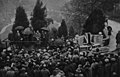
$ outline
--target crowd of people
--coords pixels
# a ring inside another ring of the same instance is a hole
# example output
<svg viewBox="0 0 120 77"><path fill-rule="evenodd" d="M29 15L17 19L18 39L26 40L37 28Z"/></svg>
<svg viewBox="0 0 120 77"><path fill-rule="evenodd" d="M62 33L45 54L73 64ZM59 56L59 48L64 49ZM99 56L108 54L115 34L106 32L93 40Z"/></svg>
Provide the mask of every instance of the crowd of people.
<svg viewBox="0 0 120 77"><path fill-rule="evenodd" d="M13 49L10 47L7 49L3 49L3 50L0 54L0 77L120 77L120 53L106 53L100 52L99 48L98 48L94 51L97 52L90 55L88 54L93 51L91 50L81 50L81 49L77 43L73 43L72 41L66 41L66 43L60 46L54 47L48 46L44 48L30 50L30 51L23 49Z"/></svg>

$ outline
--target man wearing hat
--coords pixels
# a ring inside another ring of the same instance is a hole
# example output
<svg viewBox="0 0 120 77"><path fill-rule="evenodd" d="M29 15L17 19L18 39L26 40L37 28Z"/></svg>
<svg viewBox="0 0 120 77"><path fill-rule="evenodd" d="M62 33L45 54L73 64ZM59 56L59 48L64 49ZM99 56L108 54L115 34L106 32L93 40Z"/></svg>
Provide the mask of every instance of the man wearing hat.
<svg viewBox="0 0 120 77"><path fill-rule="evenodd" d="M6 70L3 66L1 69L0 67L0 75L1 77L5 77L6 76L7 68Z"/></svg>
<svg viewBox="0 0 120 77"><path fill-rule="evenodd" d="M38 65L36 65L35 68L34 73L34 77L41 77L41 72L39 68L41 67Z"/></svg>
<svg viewBox="0 0 120 77"><path fill-rule="evenodd" d="M6 77L15 77L15 72L11 67L6 73Z"/></svg>
<svg viewBox="0 0 120 77"><path fill-rule="evenodd" d="M104 77L110 77L111 70L110 72L111 66L110 61L107 57L104 61L105 62L105 66L104 73L105 71Z"/></svg>
<svg viewBox="0 0 120 77"><path fill-rule="evenodd" d="M47 67L46 64L43 64L43 70L42 68L41 73L42 77L49 77L50 75L50 71L45 67Z"/></svg>
<svg viewBox="0 0 120 77"><path fill-rule="evenodd" d="M118 62L117 60L118 66L117 65L118 68L118 77L120 77L120 72L119 74L120 70L120 51L118 54Z"/></svg>
<svg viewBox="0 0 120 77"><path fill-rule="evenodd" d="M21 72L19 76L20 77L28 77L28 75L26 71L26 68L22 67L23 68L19 71Z"/></svg>
<svg viewBox="0 0 120 77"><path fill-rule="evenodd" d="M118 71L117 68L118 70L116 58L111 58L111 77L117 77L118 76L118 72L116 71Z"/></svg>

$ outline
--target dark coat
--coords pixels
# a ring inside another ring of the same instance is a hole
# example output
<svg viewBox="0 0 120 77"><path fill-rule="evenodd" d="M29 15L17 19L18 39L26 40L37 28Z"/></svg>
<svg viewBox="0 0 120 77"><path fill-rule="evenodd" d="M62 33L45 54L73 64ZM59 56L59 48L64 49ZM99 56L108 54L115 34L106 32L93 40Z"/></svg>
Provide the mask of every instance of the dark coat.
<svg viewBox="0 0 120 77"><path fill-rule="evenodd" d="M6 73L6 77L15 77L15 71L7 71Z"/></svg>
<svg viewBox="0 0 120 77"><path fill-rule="evenodd" d="M18 76L21 77L28 77L28 75L24 73L22 73Z"/></svg>
<svg viewBox="0 0 120 77"><path fill-rule="evenodd" d="M34 70L34 77L41 77L41 71L39 70Z"/></svg>
<svg viewBox="0 0 120 77"><path fill-rule="evenodd" d="M98 77L104 77L104 68L103 63L99 63L98 66L98 70L97 71Z"/></svg>
<svg viewBox="0 0 120 77"><path fill-rule="evenodd" d="M98 67L98 63L96 62L91 65L92 71L92 77L94 77L98 76L97 71Z"/></svg>
<svg viewBox="0 0 120 77"><path fill-rule="evenodd" d="M50 75L50 71L48 69L44 68L41 70L41 73L42 77L49 77Z"/></svg>
<svg viewBox="0 0 120 77"><path fill-rule="evenodd" d="M120 55L118 58L118 67L117 65L118 69L118 77L120 77Z"/></svg>
<svg viewBox="0 0 120 77"><path fill-rule="evenodd" d="M84 70L85 68L84 75L86 77L91 77L91 74L90 67L85 67Z"/></svg>
<svg viewBox="0 0 120 77"><path fill-rule="evenodd" d="M117 71L118 67L117 66L117 62L113 62L111 65L111 77L116 77L118 75Z"/></svg>
<svg viewBox="0 0 120 77"><path fill-rule="evenodd" d="M108 64L105 64L105 68L104 71L105 69L104 76L105 77L110 77L111 70L110 72L111 68L111 64L110 63L106 63Z"/></svg>
<svg viewBox="0 0 120 77"><path fill-rule="evenodd" d="M7 71L3 69L1 69L0 72L0 77L5 77Z"/></svg>
<svg viewBox="0 0 120 77"><path fill-rule="evenodd" d="M27 73L28 71L28 76L30 77L34 77L34 70L32 69L28 69Z"/></svg>

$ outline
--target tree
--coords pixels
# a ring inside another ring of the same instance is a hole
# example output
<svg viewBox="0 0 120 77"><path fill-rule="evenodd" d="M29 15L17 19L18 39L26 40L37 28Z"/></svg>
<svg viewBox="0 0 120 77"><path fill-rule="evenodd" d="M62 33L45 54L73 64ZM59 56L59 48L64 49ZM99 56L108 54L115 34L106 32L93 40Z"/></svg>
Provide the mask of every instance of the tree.
<svg viewBox="0 0 120 77"><path fill-rule="evenodd" d="M89 16L85 23L84 28L85 32L91 32L93 34L98 34L99 32L103 32L104 27L105 27L104 23L105 21L105 17L103 12L99 9L95 9Z"/></svg>
<svg viewBox="0 0 120 77"><path fill-rule="evenodd" d="M54 22L55 21L51 18L46 18L47 25L53 24Z"/></svg>
<svg viewBox="0 0 120 77"><path fill-rule="evenodd" d="M46 19L45 19L47 15L46 12L46 6L43 6L43 2L39 0L37 0L36 4L33 11L33 17L31 18L32 22L31 20L31 25L32 25L34 30L37 31L37 30L41 31L41 28L46 26L47 24L47 23Z"/></svg>
<svg viewBox="0 0 120 77"><path fill-rule="evenodd" d="M66 3L62 9L64 11L63 14L65 18L67 21L66 20L67 25L71 25L70 26L72 25L74 27L75 31L78 31L82 29L83 25L85 22L87 18L91 13L93 10L94 12L94 9L98 8L103 10L103 12L105 12L112 11L115 4L118 4L116 3L120 1L120 0L70 0L70 1Z"/></svg>
<svg viewBox="0 0 120 77"><path fill-rule="evenodd" d="M1 38L0 41L0 48L2 44Z"/></svg>
<svg viewBox="0 0 120 77"><path fill-rule="evenodd" d="M101 4L101 8L105 11L103 12L110 12L114 10L117 3L118 5L120 1L120 0L106 0Z"/></svg>
<svg viewBox="0 0 120 77"><path fill-rule="evenodd" d="M3 43L2 42L1 38L0 41L0 54L4 48L5 48Z"/></svg>
<svg viewBox="0 0 120 77"><path fill-rule="evenodd" d="M13 32L16 32L15 28L18 26L23 26L24 28L24 29L28 27L29 26L29 22L27 18L27 16L23 7L21 6L19 6L16 10L16 16L12 29Z"/></svg>
<svg viewBox="0 0 120 77"><path fill-rule="evenodd" d="M67 29L66 23L64 19L63 19L61 23L61 25L58 29L58 36L60 37L64 36L62 37L67 37L68 32Z"/></svg>
<svg viewBox="0 0 120 77"><path fill-rule="evenodd" d="M69 2L65 4L64 8L62 10L66 13L63 13L64 16L66 20L67 25L72 26L73 26L74 30L75 28L75 33L77 33L81 34L79 33L82 28L82 25L85 21L88 15L87 16L87 12L91 12L89 10L91 9L86 8L91 5L87 5L85 9L84 5L85 7L84 3L85 5L85 1L86 0L70 0ZM86 1L87 2L89 2L89 0Z"/></svg>
<svg viewBox="0 0 120 77"><path fill-rule="evenodd" d="M73 26L70 26L69 31L69 36L74 37L75 35L74 29Z"/></svg>
<svg viewBox="0 0 120 77"><path fill-rule="evenodd" d="M53 39L54 37L56 40L57 36L57 32L58 32L56 28L54 27L53 27L51 32L52 32Z"/></svg>

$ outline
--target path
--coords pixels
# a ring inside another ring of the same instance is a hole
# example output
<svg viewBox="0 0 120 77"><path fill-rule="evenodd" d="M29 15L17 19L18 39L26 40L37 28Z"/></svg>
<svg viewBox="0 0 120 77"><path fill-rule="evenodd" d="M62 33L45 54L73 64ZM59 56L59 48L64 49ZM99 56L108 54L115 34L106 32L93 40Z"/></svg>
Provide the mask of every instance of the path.
<svg viewBox="0 0 120 77"><path fill-rule="evenodd" d="M9 26L13 25L14 19L13 17L11 20L11 23L2 28L1 32L0 30L0 35L4 33Z"/></svg>
<svg viewBox="0 0 120 77"><path fill-rule="evenodd" d="M108 25L112 27L113 28L113 32L111 38L109 46L110 47L110 51L112 51L116 49L116 38L115 40L117 32L120 30L120 23L110 20L108 21Z"/></svg>

